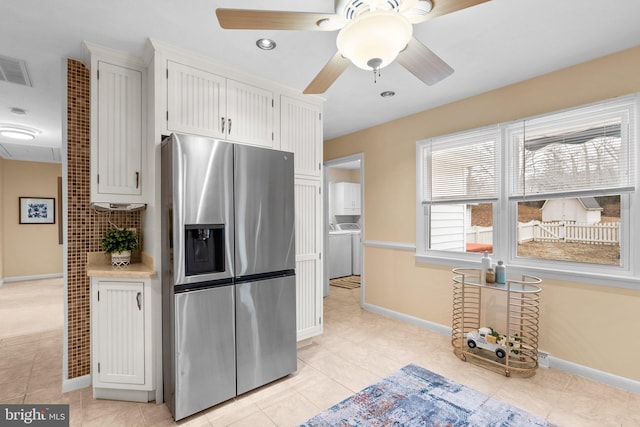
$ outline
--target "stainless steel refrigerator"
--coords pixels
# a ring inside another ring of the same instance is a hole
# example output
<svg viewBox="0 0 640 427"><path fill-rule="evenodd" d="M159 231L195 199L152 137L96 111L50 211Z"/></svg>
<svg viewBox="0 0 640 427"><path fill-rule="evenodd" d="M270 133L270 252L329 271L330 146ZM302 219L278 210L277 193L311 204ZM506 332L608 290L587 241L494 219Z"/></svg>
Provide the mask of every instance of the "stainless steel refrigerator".
<svg viewBox="0 0 640 427"><path fill-rule="evenodd" d="M297 370L294 222L294 174L292 153L241 145L199 137L173 134L162 143L162 215L163 359L164 399L174 418L178 420L289 374Z"/></svg>

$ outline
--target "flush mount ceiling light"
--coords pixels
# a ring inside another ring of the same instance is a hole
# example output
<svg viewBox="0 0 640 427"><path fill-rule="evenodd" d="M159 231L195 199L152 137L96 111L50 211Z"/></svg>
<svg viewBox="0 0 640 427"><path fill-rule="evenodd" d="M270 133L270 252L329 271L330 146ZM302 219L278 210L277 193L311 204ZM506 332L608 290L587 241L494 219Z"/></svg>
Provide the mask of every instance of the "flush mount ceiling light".
<svg viewBox="0 0 640 427"><path fill-rule="evenodd" d="M11 125L0 125L0 136L14 139L25 140L33 140L39 132L37 130Z"/></svg>
<svg viewBox="0 0 640 427"><path fill-rule="evenodd" d="M276 45L275 41L266 38L262 38L258 40L257 39L256 44L260 49L265 50L271 50L275 49Z"/></svg>
<svg viewBox="0 0 640 427"><path fill-rule="evenodd" d="M337 46L340 53L358 67L365 70L372 70L376 71L388 65L396 59L400 51L406 47L412 36L413 28L410 22L405 16L390 10L381 10L360 15L347 23L339 33L337 39Z"/></svg>
<svg viewBox="0 0 640 427"><path fill-rule="evenodd" d="M395 92L393 91L384 91L380 93L380 96L384 98L389 98L395 96Z"/></svg>

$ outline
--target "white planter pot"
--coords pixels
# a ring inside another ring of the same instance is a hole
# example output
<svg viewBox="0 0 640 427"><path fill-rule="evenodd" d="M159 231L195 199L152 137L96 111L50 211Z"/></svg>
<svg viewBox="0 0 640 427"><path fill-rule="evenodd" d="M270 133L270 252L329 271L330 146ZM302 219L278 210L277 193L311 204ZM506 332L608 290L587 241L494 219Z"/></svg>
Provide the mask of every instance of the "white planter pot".
<svg viewBox="0 0 640 427"><path fill-rule="evenodd" d="M111 255L111 262L113 266L118 267L124 267L129 265L130 263L131 255L131 251L123 251L121 252L113 252Z"/></svg>

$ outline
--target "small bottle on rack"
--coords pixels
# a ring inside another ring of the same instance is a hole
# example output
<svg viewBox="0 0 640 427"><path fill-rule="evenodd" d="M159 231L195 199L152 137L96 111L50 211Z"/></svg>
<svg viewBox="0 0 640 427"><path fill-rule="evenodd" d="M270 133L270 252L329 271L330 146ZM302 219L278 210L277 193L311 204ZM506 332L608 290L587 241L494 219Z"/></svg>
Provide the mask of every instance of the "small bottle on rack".
<svg viewBox="0 0 640 427"><path fill-rule="evenodd" d="M507 283L506 282L506 267L503 262L504 261L498 261L495 270L495 282L503 284Z"/></svg>
<svg viewBox="0 0 640 427"><path fill-rule="evenodd" d="M489 256L488 252L485 251L481 260L481 266L482 270L486 272L491 266L491 259Z"/></svg>
<svg viewBox="0 0 640 427"><path fill-rule="evenodd" d="M491 267L489 267L486 272L485 275L485 277L486 283L493 284L495 281L495 273L493 268Z"/></svg>

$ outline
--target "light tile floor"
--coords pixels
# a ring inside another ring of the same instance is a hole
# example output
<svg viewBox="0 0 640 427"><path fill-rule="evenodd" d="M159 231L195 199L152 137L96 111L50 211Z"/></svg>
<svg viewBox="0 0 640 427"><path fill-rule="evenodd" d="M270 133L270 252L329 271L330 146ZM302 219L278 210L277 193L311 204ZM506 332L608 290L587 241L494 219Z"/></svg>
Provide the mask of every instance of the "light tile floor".
<svg viewBox="0 0 640 427"><path fill-rule="evenodd" d="M331 287L331 296L325 299L324 335L299 343L297 372L281 380L178 422L182 426L294 426L409 363L414 363L529 411L561 426L573 427L606 426L640 426L640 395L621 390L554 369L539 369L534 377L527 379L509 378L459 360L453 355L449 339L436 333L359 309L359 289L349 290ZM71 426L163 426L175 425L165 405L93 400L90 388L61 394L62 330L51 331L0 340L0 403L69 403Z"/></svg>
<svg viewBox="0 0 640 427"><path fill-rule="evenodd" d="M55 278L6 283L0 287L0 339L21 336L51 330L63 328L63 277Z"/></svg>

